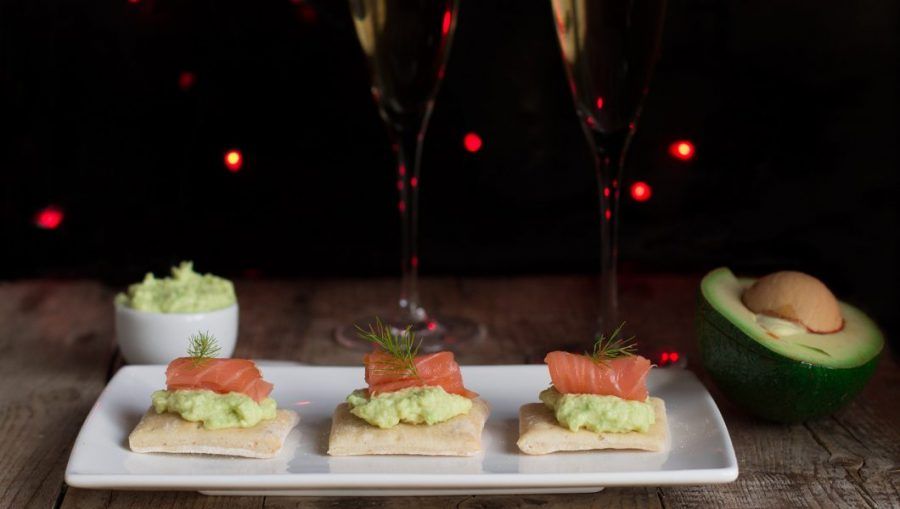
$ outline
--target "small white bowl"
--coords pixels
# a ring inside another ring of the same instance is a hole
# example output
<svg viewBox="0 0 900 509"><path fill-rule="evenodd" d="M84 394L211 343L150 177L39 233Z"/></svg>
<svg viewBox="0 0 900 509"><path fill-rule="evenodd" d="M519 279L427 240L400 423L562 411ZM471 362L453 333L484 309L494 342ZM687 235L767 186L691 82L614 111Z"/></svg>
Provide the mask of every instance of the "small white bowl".
<svg viewBox="0 0 900 509"><path fill-rule="evenodd" d="M115 324L116 336L122 355L129 364L167 364L175 358L187 356L188 341L190 336L202 332L208 332L215 337L220 348L219 357L231 357L236 346L239 310L237 303L225 308L213 311L193 313L162 313L136 310L115 302Z"/></svg>

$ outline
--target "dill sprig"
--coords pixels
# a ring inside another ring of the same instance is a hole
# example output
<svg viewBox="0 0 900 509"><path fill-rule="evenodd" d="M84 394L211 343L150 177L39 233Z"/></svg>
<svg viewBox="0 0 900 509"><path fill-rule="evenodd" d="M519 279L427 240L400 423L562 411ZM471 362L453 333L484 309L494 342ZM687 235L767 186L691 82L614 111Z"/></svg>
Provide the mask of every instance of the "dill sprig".
<svg viewBox="0 0 900 509"><path fill-rule="evenodd" d="M608 361L613 359L635 355L636 345L634 341L636 337L622 338L618 337L626 322L622 322L608 337L601 333L597 338L593 346L593 351L584 353L596 363L604 364Z"/></svg>
<svg viewBox="0 0 900 509"><path fill-rule="evenodd" d="M421 340L417 342L411 325L399 333L394 333L393 327L384 324L377 316L375 325L369 324L368 330L356 326L359 337L372 343L391 356L389 361L379 362L375 369L380 373L396 374L407 377L418 377L415 359L421 345Z"/></svg>
<svg viewBox="0 0 900 509"><path fill-rule="evenodd" d="M214 335L207 332L199 332L189 337L189 345L187 351L188 355L193 359L194 366L198 366L206 360L216 357L221 350Z"/></svg>

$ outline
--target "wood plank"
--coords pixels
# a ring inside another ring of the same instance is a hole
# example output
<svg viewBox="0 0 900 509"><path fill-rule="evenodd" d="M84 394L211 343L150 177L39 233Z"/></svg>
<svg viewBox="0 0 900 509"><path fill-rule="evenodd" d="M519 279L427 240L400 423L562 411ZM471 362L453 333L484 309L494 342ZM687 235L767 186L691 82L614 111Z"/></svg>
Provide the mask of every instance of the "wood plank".
<svg viewBox="0 0 900 509"><path fill-rule="evenodd" d="M900 507L900 410L895 391L889 389L900 387L900 368L886 351L878 370L859 398L830 418L811 422L806 425L817 440L829 453L829 462L844 469L848 481L854 484L863 496L874 507Z"/></svg>
<svg viewBox="0 0 900 509"><path fill-rule="evenodd" d="M680 507L867 507L867 500L847 477L843 469L830 461L830 454L804 424L786 425L766 422L748 415L725 400L717 397L717 402L724 415L738 458L740 473L737 482L723 485L688 487L667 487L659 490L665 506Z"/></svg>
<svg viewBox="0 0 900 509"><path fill-rule="evenodd" d="M313 317L310 322L299 358L303 361L315 364L344 365L360 365L362 352L349 350L338 345L334 340L334 330L339 326L365 316L383 312L396 302L398 288L396 279L371 279L367 280L335 280L323 281L314 284L308 304ZM522 363L523 354L510 343L509 337L494 332L496 322L492 321L493 316L488 306L482 306L489 297L477 292L481 285L491 287L491 283L476 284L475 290L453 278L429 278L421 282L422 294L429 296L426 300L434 314L460 315L487 324L487 337L478 342L457 348L460 362L472 364L487 363Z"/></svg>
<svg viewBox="0 0 900 509"><path fill-rule="evenodd" d="M219 497L207 496L194 492L149 492L84 490L71 487L67 492L60 509L112 509L159 508L174 509L186 508L195 509L216 509L220 508L239 509L259 509L263 507L264 497Z"/></svg>
<svg viewBox="0 0 900 509"><path fill-rule="evenodd" d="M239 312L239 333L235 356L262 359L272 359L298 361L304 361L302 353L309 336L311 324L316 315L311 308L311 300L317 289L317 283L303 280L293 281L268 281L247 280L235 282L240 307Z"/></svg>
<svg viewBox="0 0 900 509"><path fill-rule="evenodd" d="M547 509L600 509L662 508L655 488L609 488L598 493L580 494L514 495L441 496L437 497L356 497L348 498L326 497L267 497L265 503L265 509L323 509L337 507L344 509L364 508L369 509L424 509L453 507L459 509L477 509L511 507L541 507Z"/></svg>
<svg viewBox="0 0 900 509"><path fill-rule="evenodd" d="M23 281L12 284L0 284L0 369L4 380L0 387L0 476L0 507L52 507L61 493L64 470L70 449L84 418L105 384L108 367L113 351L112 318L112 292L96 283L86 282Z"/></svg>
<svg viewBox="0 0 900 509"><path fill-rule="evenodd" d="M607 488L598 493L578 494L517 495L473 496L463 501L458 507L464 509L515 507L539 507L551 509L602 509L662 508L656 488Z"/></svg>
<svg viewBox="0 0 900 509"><path fill-rule="evenodd" d="M432 507L457 507L469 498L468 496L461 495L459 496L424 497L266 497L264 508L268 509L328 509L332 508L349 509L424 509Z"/></svg>
<svg viewBox="0 0 900 509"><path fill-rule="evenodd" d="M823 478L815 475L778 472L743 471L737 482L725 485L669 488L661 489L664 507L701 507L762 509L775 508L812 508L867 507L866 500L860 495L852 484L833 478Z"/></svg>
<svg viewBox="0 0 900 509"><path fill-rule="evenodd" d="M591 294L596 291L590 280L582 277L555 276L551 277L489 279L467 280L462 287L465 294L464 301L471 307L466 311L487 326L489 342L495 349L489 357L476 350L466 361L472 363L519 363L541 359L546 352L569 342L576 337L583 337L590 342L594 320Z"/></svg>
<svg viewBox="0 0 900 509"><path fill-rule="evenodd" d="M880 453L867 458L857 444L852 445L858 449L840 449L832 442L840 437L834 430L821 430L822 425L831 427L832 418L826 418L813 423L788 426L765 422L748 416L740 419L740 411L724 400L717 398L717 403L722 411L734 444L740 467L740 476L736 482L728 485L691 488L663 488L664 500L684 501L684 493L691 492L691 504L702 501L702 505L729 507L743 506L746 492L752 492L757 485L769 479L775 491L768 502L760 499L758 507L785 507L834 506L835 501L847 501L848 506L871 507L896 507L898 463L895 456L893 462ZM809 491L809 504L797 505L793 493ZM861 481L852 477L857 471L864 476ZM874 497L860 488L866 485ZM722 505L729 495L732 503ZM783 441L772 435L783 435ZM798 440L794 445L784 442ZM811 504L817 500L819 505Z"/></svg>
<svg viewBox="0 0 900 509"><path fill-rule="evenodd" d="M460 362L467 364L521 363L525 360L540 361L549 349L564 347L582 348L590 344L596 331L597 287L595 278L582 276L533 276L509 278L430 278L422 281L422 294L432 313L464 316L485 325L487 336L483 341L456 348ZM671 347L682 348L689 352L695 349L693 338L693 322L698 276L633 276L625 279L622 295L623 319L628 320L644 343L652 348ZM336 326L390 305L396 299L397 283L392 279L372 279L362 283L358 280L322 281L311 297L310 306L313 317L304 346L302 360L318 364L356 364L360 355L335 347L332 332Z"/></svg>

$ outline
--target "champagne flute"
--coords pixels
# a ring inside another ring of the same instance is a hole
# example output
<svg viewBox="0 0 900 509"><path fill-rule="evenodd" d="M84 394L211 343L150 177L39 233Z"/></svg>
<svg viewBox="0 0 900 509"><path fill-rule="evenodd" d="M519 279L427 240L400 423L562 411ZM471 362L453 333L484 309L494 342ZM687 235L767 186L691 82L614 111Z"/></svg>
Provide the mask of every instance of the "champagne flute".
<svg viewBox="0 0 900 509"><path fill-rule="evenodd" d="M451 347L483 335L483 328L471 321L463 318L445 317L436 318L428 314L420 302L418 291L418 193L420 182L420 167L424 137L437 93L442 79L456 23L459 0L349 0L351 13L360 43L367 60L372 82L371 90L380 114L387 128L397 160L398 209L401 225L401 254L402 271L400 296L397 308L376 314L398 332L409 326L423 342L422 347L425 351ZM351 324L338 328L336 338L342 345L354 348L370 348L369 344L358 339L356 326L365 328L376 320L374 315L356 320Z"/></svg>
<svg viewBox="0 0 900 509"><path fill-rule="evenodd" d="M595 155L595 168L599 192L601 249L600 304L599 331L612 331L618 324L617 257L617 229L622 170L629 143L635 131L642 104L658 54L666 0L551 0L556 30L568 79L582 127Z"/></svg>

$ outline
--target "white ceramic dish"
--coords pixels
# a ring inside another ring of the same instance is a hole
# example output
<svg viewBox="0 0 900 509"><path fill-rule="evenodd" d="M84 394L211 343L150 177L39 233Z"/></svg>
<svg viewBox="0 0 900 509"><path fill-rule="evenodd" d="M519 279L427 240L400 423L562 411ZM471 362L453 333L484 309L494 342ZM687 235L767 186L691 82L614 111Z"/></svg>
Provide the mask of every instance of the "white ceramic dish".
<svg viewBox="0 0 900 509"><path fill-rule="evenodd" d="M237 338L239 309L237 303L222 309L204 312L190 313L162 313L136 310L116 302L115 307L115 320L116 336L122 355L129 364L165 364L175 358L185 356L189 337L199 332L208 332L216 337L220 349L219 356L230 357L234 351Z"/></svg>
<svg viewBox="0 0 900 509"><path fill-rule="evenodd" d="M350 391L363 385L363 369L347 367L279 366L263 367L264 377L275 384L273 395L282 407L296 408L301 414L301 424L292 432L280 454L275 459L261 460L202 456L139 454L128 451L127 436L148 406L150 393L164 385L164 366L126 366L118 372L101 395L84 424L74 446L66 472L66 482L72 487L112 489L196 490L211 494L318 495L411 495L465 493L536 493L597 491L606 486L703 484L730 482L737 478L738 468L731 441L719 411L706 389L691 372L675 369L653 369L647 382L652 394L666 400L672 446L668 452L607 451L531 456L520 454L515 444L518 434L517 412L521 404L537 401L537 394L550 383L546 365L520 366L466 366L462 368L466 386L478 392L493 406L483 437L483 453L470 458L374 456L370 457L330 457L325 454L332 410Z"/></svg>

